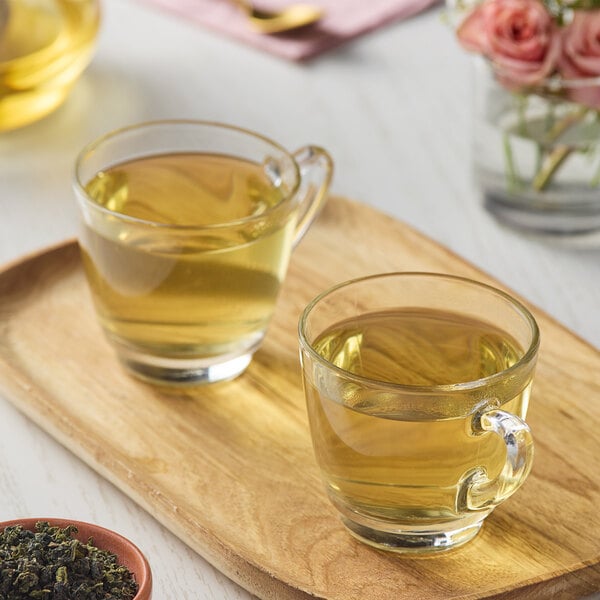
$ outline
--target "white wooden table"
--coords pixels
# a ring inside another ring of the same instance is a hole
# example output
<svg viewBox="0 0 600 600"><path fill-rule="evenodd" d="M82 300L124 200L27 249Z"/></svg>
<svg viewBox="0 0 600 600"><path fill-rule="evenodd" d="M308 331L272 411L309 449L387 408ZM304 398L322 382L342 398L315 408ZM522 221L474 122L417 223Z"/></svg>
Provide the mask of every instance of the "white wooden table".
<svg viewBox="0 0 600 600"><path fill-rule="evenodd" d="M470 176L470 63L442 21L440 8L389 26L353 42L306 65L291 64L129 0L106 0L97 56L65 105L50 117L28 128L0 135L0 259L2 263L75 235L77 216L70 186L74 158L84 144L108 130L130 123L157 118L196 118L227 122L260 131L292 150L310 142L329 149L337 164L333 192L366 202L408 223L470 260L600 348L600 248L575 248L528 238L500 227L483 209ZM147 554L154 570L156 599L246 599L251 596L214 569L126 497L1 399L0 404L0 516L4 519L26 516L66 516L98 523L131 537Z"/></svg>

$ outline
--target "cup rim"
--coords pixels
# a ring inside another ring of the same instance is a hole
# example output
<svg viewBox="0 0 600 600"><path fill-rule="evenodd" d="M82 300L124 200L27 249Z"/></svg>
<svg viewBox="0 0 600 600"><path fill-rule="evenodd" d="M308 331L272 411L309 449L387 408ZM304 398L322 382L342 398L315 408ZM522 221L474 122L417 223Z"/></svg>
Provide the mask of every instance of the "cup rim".
<svg viewBox="0 0 600 600"><path fill-rule="evenodd" d="M504 378L534 360L539 348L540 342L539 326L530 311L523 303L504 291L491 285L466 277L434 272L418 271L396 271L394 272L380 273L354 278L334 285L323 291L313 298L305 308L300 317L298 327L298 334L301 347L306 352L318 363L354 382L364 385L375 386L397 392L417 394L443 393L444 395L456 393L462 393L484 387ZM322 300L338 290L355 284L373 279L395 278L396 277L425 277L433 279L442 279L464 283L470 286L486 290L506 300L519 311L531 327L532 337L530 344L518 361L509 367L491 375L471 381L434 385L414 385L397 383L375 379L352 373L337 366L319 354L308 340L305 331L308 317L314 307Z"/></svg>
<svg viewBox="0 0 600 600"><path fill-rule="evenodd" d="M121 220L128 223L164 230L185 231L211 231L238 227L254 222L258 222L268 217L289 203L297 193L300 187L301 180L300 169L292 153L270 138L247 128L216 121L191 119L160 119L144 121L114 129L98 137L84 146L76 157L72 182L78 199L84 201L86 205L101 213ZM130 216L120 212L109 209L93 201L86 192L85 186L80 177L81 166L84 160L106 142L129 132L163 126L186 126L184 125L208 127L236 132L261 141L271 146L284 155L289 159L294 169L295 183L286 195L276 204L268 208L262 213L218 223L202 224L178 224L164 223Z"/></svg>

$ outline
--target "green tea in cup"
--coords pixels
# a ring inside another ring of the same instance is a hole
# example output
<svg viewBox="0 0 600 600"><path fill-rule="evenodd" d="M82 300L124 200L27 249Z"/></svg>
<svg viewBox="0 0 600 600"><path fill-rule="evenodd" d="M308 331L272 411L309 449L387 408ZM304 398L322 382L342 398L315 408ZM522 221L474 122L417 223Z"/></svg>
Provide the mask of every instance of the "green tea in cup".
<svg viewBox="0 0 600 600"><path fill-rule="evenodd" d="M122 361L140 377L161 382L182 383L214 382L234 377L244 370L265 334L285 274L291 252L323 203L331 172L331 161L324 151L310 146L293 155L268 140L237 128L210 123L177 121L151 123L115 132L85 149L78 162L76 188L84 222L80 239L83 262L101 324Z"/></svg>
<svg viewBox="0 0 600 600"><path fill-rule="evenodd" d="M533 443L525 421L540 336L534 319L525 307L499 290L462 278L422 273L400 273L375 276L344 283L320 295L307 307L300 321L300 341L306 399L314 449L330 499L341 514L343 522L356 537L376 547L402 552L426 552L454 548L473 538L492 509L516 491L528 475L532 463Z"/></svg>

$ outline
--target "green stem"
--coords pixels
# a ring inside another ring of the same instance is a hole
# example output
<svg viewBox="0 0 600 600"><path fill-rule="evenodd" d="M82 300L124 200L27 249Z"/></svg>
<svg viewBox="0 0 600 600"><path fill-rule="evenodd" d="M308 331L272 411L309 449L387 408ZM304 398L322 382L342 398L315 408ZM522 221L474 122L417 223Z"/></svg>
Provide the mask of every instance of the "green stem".
<svg viewBox="0 0 600 600"><path fill-rule="evenodd" d="M598 187L600 184L600 166L599 166L596 171L591 181L590 182L590 187Z"/></svg>
<svg viewBox="0 0 600 600"><path fill-rule="evenodd" d="M518 130L519 134L523 137L527 137L527 120L526 116L527 102L527 96L520 95L517 100L518 104L518 109L517 107L518 115Z"/></svg>
<svg viewBox="0 0 600 600"><path fill-rule="evenodd" d="M536 147L536 158L534 171L537 175L542 168L544 156L544 144L540 142L537 142ZM548 132L555 126L556 120L554 112L554 107L555 106L551 105L548 110L545 117L544 127L544 131Z"/></svg>
<svg viewBox="0 0 600 600"><path fill-rule="evenodd" d="M541 169L536 174L532 182L533 188L537 191L543 191L550 181L555 172L571 153L575 149L571 146L567 145L560 145L553 148L544 162Z"/></svg>
<svg viewBox="0 0 600 600"><path fill-rule="evenodd" d="M556 171L563 163L566 159L576 148L565 144L561 144L552 148L536 173L532 183L534 190L540 192L544 190L551 181ZM557 121L545 135L541 143L538 147L551 145L563 134L574 125L578 123L585 117L589 109L581 106L578 110Z"/></svg>
<svg viewBox="0 0 600 600"><path fill-rule="evenodd" d="M544 137L543 142L549 144L553 142L571 127L581 121L581 119L585 117L589 109L584 107L580 107L577 111L569 114L554 124Z"/></svg>
<svg viewBox="0 0 600 600"><path fill-rule="evenodd" d="M505 159L506 169L505 171L507 179L507 186L509 191L514 192L518 187L519 179L514 162L514 159L509 135L506 132L503 137L503 144Z"/></svg>

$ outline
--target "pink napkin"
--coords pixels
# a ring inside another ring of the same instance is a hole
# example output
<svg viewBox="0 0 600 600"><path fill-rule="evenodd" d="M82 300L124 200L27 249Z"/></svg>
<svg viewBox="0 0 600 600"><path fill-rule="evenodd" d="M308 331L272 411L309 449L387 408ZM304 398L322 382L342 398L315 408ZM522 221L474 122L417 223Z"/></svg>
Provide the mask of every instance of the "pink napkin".
<svg viewBox="0 0 600 600"><path fill-rule="evenodd" d="M263 10L275 10L293 2L301 2L320 6L325 10L324 17L317 23L294 32L267 35L256 33L250 28L242 11L234 6L231 0L141 0L149 4L163 8L190 19L199 24L250 44L264 50L291 60L303 60L311 58L348 40L395 20L409 17L433 4L438 0L256 0L255 6Z"/></svg>

